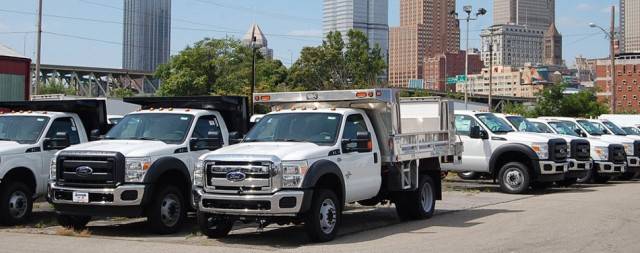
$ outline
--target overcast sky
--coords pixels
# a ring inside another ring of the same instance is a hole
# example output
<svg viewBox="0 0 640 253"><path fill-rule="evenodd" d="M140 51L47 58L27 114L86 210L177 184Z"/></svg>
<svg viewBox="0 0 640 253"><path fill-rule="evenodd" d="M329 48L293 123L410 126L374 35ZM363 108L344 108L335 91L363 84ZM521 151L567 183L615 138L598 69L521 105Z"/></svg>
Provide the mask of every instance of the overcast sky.
<svg viewBox="0 0 640 253"><path fill-rule="evenodd" d="M172 24L171 53L175 54L188 45L205 37L217 38L227 36L242 37L253 21L257 22L267 36L270 47L274 49L274 56L288 65L296 59L302 47L321 44L322 12L322 0L172 0ZM53 64L120 68L122 59L122 0L44 0L43 37L43 64ZM564 36L564 58L569 64L573 64L575 56L579 54L589 57L606 57L608 53L608 44L601 32L588 27L588 22L594 22L606 27L609 23L609 6L617 4L619 0L557 0L556 22L559 30ZM0 8L0 42L27 56L34 58L36 9L37 0L4 0ZM470 47L479 47L479 30L492 24L492 0L457 0L457 9L467 4L488 9L490 13L471 24ZM399 24L399 0L390 0L390 27ZM464 32L462 39L461 47L464 47ZM465 24L461 24L461 30L465 31Z"/></svg>

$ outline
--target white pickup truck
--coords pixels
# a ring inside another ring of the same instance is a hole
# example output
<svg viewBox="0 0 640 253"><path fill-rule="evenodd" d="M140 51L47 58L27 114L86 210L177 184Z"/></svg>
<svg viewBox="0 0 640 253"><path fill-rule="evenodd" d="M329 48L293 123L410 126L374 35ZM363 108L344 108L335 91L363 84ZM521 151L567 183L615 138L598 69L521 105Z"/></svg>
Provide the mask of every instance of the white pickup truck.
<svg viewBox="0 0 640 253"><path fill-rule="evenodd" d="M590 139L597 139L614 144L603 150L596 149L595 151L604 155L600 158L609 158L599 161L594 159L594 168L593 173L579 181L585 182L606 183L614 176L618 176L627 171L627 162L631 159L637 160L637 157L634 158L634 140L622 136L606 135L595 125L586 119L580 119L565 117L540 117L540 119L550 122L562 122L568 127L580 136Z"/></svg>
<svg viewBox="0 0 640 253"><path fill-rule="evenodd" d="M0 102L0 108L8 112L0 115L0 223L7 225L20 224L29 219L32 210L33 200L46 194L50 162L55 152L68 146L88 142L92 134L96 137L106 125L106 108L103 100L68 100L66 101L37 101L15 102Z"/></svg>
<svg viewBox="0 0 640 253"><path fill-rule="evenodd" d="M545 187L550 183L564 180L564 175L568 165L568 144L563 138L552 138L538 134L518 132L506 121L491 113L472 111L455 111L455 124L458 136L462 139L464 147L461 165L444 165L443 169L460 172L477 172L487 174L497 180L503 192L517 194L526 192L530 186L537 187Z"/></svg>
<svg viewBox="0 0 640 253"><path fill-rule="evenodd" d="M58 221L61 225L79 229L84 227L93 216L112 217L135 217L146 216L148 223L154 232L164 234L176 232L182 225L185 219L186 211L193 206L189 203L192 185L192 171L199 156L205 153L227 145L234 139L238 138L248 130L248 100L244 97L148 97L125 98L125 102L141 105L144 109L128 114L106 134L103 140L78 145L62 150L52 159L48 198L55 208Z"/></svg>
<svg viewBox="0 0 640 253"><path fill-rule="evenodd" d="M524 117L517 115L495 114L499 117L507 121L516 131L535 133L544 135L550 138L561 138L568 142L568 159L569 165L565 173L565 177L563 181L555 182L561 186L569 186L577 183L579 178L584 178L591 169L592 163L590 150L591 148L590 141L582 137L567 135L561 135L541 129L535 124Z"/></svg>
<svg viewBox="0 0 640 253"><path fill-rule="evenodd" d="M220 149L201 156L194 174L194 202L198 203L198 222L202 233L212 238L226 236L237 220L256 221L261 228L271 223L304 223L308 235L314 241L328 241L336 237L345 203L358 202L363 205L375 206L379 203L394 202L400 219L418 219L431 217L435 209L435 199L441 199L440 162L456 162L463 146L456 139L453 124L453 104L438 98L401 99L397 90L387 89L367 89L362 90L293 92L254 94L254 102L271 106L272 112L264 116L247 135L242 143Z"/></svg>
<svg viewBox="0 0 640 253"><path fill-rule="evenodd" d="M633 156L627 156L627 166L626 170L622 175L617 177L617 179L629 180L637 176L638 173L640 173L640 136L632 135L628 135L626 131L619 126L613 122L608 120L597 120L593 119L589 121L596 126L606 135L612 135L624 137L633 140Z"/></svg>

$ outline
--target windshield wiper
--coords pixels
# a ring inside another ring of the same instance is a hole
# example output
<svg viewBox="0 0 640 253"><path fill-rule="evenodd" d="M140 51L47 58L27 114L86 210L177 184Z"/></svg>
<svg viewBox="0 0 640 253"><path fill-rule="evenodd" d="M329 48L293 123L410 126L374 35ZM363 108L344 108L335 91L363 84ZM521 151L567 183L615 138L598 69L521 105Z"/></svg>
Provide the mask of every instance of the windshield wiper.
<svg viewBox="0 0 640 253"><path fill-rule="evenodd" d="M308 141L303 140L291 139L284 138L282 139L275 139L272 141L279 142L310 142Z"/></svg>
<svg viewBox="0 0 640 253"><path fill-rule="evenodd" d="M0 138L0 141L13 141L13 140L5 138Z"/></svg>
<svg viewBox="0 0 640 253"><path fill-rule="evenodd" d="M514 130L496 130L492 132L496 133L505 133L514 132Z"/></svg>
<svg viewBox="0 0 640 253"><path fill-rule="evenodd" d="M149 137L135 137L132 139L138 140L142 140L157 141L161 141L160 139Z"/></svg>

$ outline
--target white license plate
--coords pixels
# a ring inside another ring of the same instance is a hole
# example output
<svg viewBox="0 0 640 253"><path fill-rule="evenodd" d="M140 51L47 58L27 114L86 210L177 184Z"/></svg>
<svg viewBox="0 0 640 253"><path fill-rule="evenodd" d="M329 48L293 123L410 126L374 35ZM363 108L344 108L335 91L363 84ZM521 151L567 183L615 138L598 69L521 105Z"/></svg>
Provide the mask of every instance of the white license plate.
<svg viewBox="0 0 640 253"><path fill-rule="evenodd" d="M89 193L85 192L73 192L72 200L73 202L82 203L89 203Z"/></svg>

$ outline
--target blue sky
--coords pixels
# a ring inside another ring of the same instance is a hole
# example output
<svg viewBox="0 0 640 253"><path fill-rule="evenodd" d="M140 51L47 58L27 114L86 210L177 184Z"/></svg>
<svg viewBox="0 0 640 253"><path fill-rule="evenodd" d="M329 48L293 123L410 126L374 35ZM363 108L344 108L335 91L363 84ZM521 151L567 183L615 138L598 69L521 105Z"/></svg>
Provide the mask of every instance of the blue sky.
<svg viewBox="0 0 640 253"><path fill-rule="evenodd" d="M171 53L175 54L188 45L205 37L220 37L229 36L240 37L246 32L253 21L257 22L266 34L275 56L287 65L296 59L302 47L321 44L322 12L322 0L172 0L172 24ZM54 64L120 68L122 53L122 0L44 0L43 31L43 50L42 63ZM588 27L588 22L594 22L606 27L609 22L609 6L617 4L619 0L556 0L556 22L559 30L564 36L564 57L568 64L573 64L573 58L579 54L589 57L604 57L608 55L608 44L603 35L596 30ZM34 58L36 9L37 0L4 0L0 8L0 43L6 45L27 56ZM467 4L488 9L490 13L471 24L470 47L479 47L479 30L492 24L492 0L457 0L457 9ZM399 24L399 0L389 0L390 27ZM461 30L466 29L463 23Z"/></svg>

